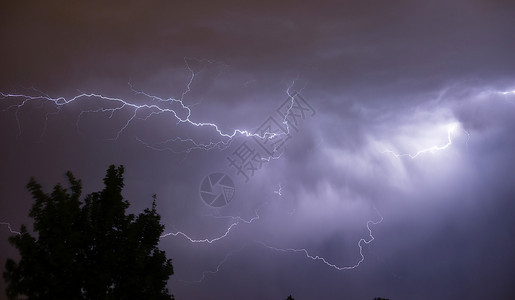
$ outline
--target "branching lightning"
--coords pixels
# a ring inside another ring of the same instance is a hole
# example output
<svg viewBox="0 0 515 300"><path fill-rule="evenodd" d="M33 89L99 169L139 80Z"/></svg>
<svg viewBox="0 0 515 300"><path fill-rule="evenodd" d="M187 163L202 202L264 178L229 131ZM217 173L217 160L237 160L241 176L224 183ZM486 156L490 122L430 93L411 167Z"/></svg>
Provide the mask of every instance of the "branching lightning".
<svg viewBox="0 0 515 300"><path fill-rule="evenodd" d="M147 120L154 116L161 115L167 115L176 121L176 125L184 124L196 127L210 129L219 136L216 141L200 142L190 138L175 137L155 144L148 143L139 137L135 139L150 149L158 151L171 151L175 153L189 153L195 150L223 150L228 148L233 140L237 135L262 139L273 139L280 135L290 135L290 125L287 119L292 112L297 92L290 92L294 85L295 80L288 86L286 93L290 101L282 122L285 126L287 132L267 132L259 134L243 129L236 129L229 131L223 131L219 125L214 123L194 120L192 105L186 105L184 100L187 94L191 91L191 87L197 74L190 66L186 57L184 61L190 74L185 89L179 98L162 98L142 91L136 90L129 81L128 85L134 94L146 100L142 103L116 97L112 97L97 93L88 93L80 92L71 98L61 97L54 97L33 88L26 89L33 92L29 94L0 92L0 99L17 101L16 103L5 107L3 111L14 110L19 136L23 132L19 115L29 103L36 103L42 106L46 103L52 104L55 110L45 114L45 121L41 135L41 139L46 131L50 116L59 114L65 106L75 103L85 104L98 103L95 108L81 110L78 114L75 123L77 132L80 133L81 121L89 114L105 114L110 119L117 117L122 113L129 113L115 133L109 140L118 140L128 127L136 120ZM259 208L255 211L255 216L249 219L245 219L239 216L210 216L216 218L227 218L232 220L229 226L218 236L210 238L195 238L182 231L171 232L163 234L160 238L181 236L192 243L202 243L211 244L228 237L235 227L241 224L250 224L260 219ZM230 256L241 249L237 249L228 253L218 265L215 271L203 271L201 279L197 282L202 282L208 274L216 274ZM178 143L187 145L186 150L177 151L171 146ZM277 155L261 158L263 162L269 162L273 159L278 159L283 153ZM7 226L11 233L19 233L12 230L9 223L0 223ZM279 185L279 190L274 192L281 196L283 187ZM279 149L274 149L274 153Z"/></svg>
<svg viewBox="0 0 515 300"><path fill-rule="evenodd" d="M147 119L153 115L167 113L173 116L177 120L177 124L182 123L186 123L193 126L200 127L206 127L213 128L221 137L228 138L232 138L238 134L249 137L254 136L265 138L255 134L253 134L246 130L236 129L231 132L225 132L221 130L217 124L206 122L196 122L191 119L192 110L185 104L182 99L163 99L143 93L145 95L152 100L158 100L158 103L148 104L135 104L120 98L104 96L104 95L92 93L82 93L68 99L61 97L56 98L43 95L8 94L0 91L0 97L4 99L11 98L19 98L24 99L21 103L9 106L5 111L15 108L17 115L21 108L31 101L41 100L53 103L56 107L60 107L66 105L76 102L82 99L99 99L115 106L114 108L100 108L93 110L85 110L80 113L76 121L78 125L83 115L89 113L107 113L111 119L115 113L127 108L132 110L132 114L112 139L116 141L123 132L134 120L139 112L146 109L149 110L142 119ZM180 108L186 112L186 117L180 117L177 109L163 107L160 102L172 102L180 105ZM17 119L19 128L20 128L19 119Z"/></svg>
<svg viewBox="0 0 515 300"><path fill-rule="evenodd" d="M255 241L258 244L275 251L290 253L295 253L299 252L304 254L309 259L322 262L326 265L339 271L355 269L361 265L365 259L365 255L363 253L363 244L369 244L375 239L372 233L371 225L379 225L383 220L382 216L376 208L375 210L379 217L379 220L375 221L371 220L367 221L366 226L368 233L368 239L362 238L358 241L357 245L359 249L360 258L353 266L339 266L326 260L325 258L318 255L313 256L305 249L284 248L284 249L271 246L263 242ZM214 270L209 270L203 271L200 279L192 281L184 280L179 280L188 283L201 283L206 279L208 274L215 274L219 272L221 268L229 259L234 254L244 249L247 245L229 251L220 262L219 262ZM217 238L209 239L196 240L189 237L181 231L171 235L181 235L187 238L191 243L211 243L227 236L230 230L230 228L225 234ZM213 216L219 218L232 218L237 220L237 222L232 224L229 228L237 225L239 221L249 224L258 219L260 219L256 209L256 217L249 220L245 220L239 217L227 216ZM163 237L170 235L166 233Z"/></svg>
<svg viewBox="0 0 515 300"><path fill-rule="evenodd" d="M447 142L442 145L437 145L427 148L422 149L414 153L398 153L394 151L387 149L381 153L388 153L392 154L395 158L409 157L410 159L414 159L424 154L430 153L434 154L438 152L449 148L453 143L453 139L456 135L458 131L464 132L467 136L467 144L470 137L469 132L464 129L459 122L453 122L447 126ZM487 96L496 95L511 96L515 95L515 90L511 90L501 91L497 90L493 91L491 90L487 90L479 94L479 96ZM515 103L509 101L506 96L506 100L510 105L515 105ZM443 93L438 97L438 101L440 101Z"/></svg>
<svg viewBox="0 0 515 300"><path fill-rule="evenodd" d="M286 91L292 102L283 122L287 127L288 133L274 133L268 132L261 135L245 129L237 129L226 131L222 129L215 123L193 120L191 105L185 105L184 97L191 91L191 87L197 73L191 68L188 62L188 58L183 59L190 74L185 89L182 93L180 98L169 98L165 99L145 92L136 90L129 81L129 86L135 95L142 96L147 99L148 103L140 104L120 98L107 96L101 94L80 92L71 98L59 97L52 97L32 87L33 94L9 93L0 92L0 99L21 99L19 103L10 105L1 111L15 110L15 117L20 135L22 131L19 116L20 111L28 104L34 102L51 103L57 110L46 114L42 135L46 131L48 119L50 115L58 114L64 106L84 100L101 100L103 105L94 109L83 110L77 115L76 127L79 131L81 121L85 115L92 113L100 113L107 114L109 119L113 118L115 114L124 111L130 111L130 115L116 133L109 140L117 140L134 120L147 120L153 116L164 114L170 115L175 120L177 125L185 124L197 127L211 128L220 137L220 141L211 141L207 143L198 142L190 138L177 137L163 141L155 145L151 145L137 137L136 139L144 145L154 150L174 150L166 145L175 141L192 145L182 152L188 153L194 150L226 149L234 137L238 135L246 137L256 137L262 139L272 139L280 135L289 134L289 127L286 120L294 103L294 95L290 91L295 82L290 85ZM208 60L199 60L208 62L214 63Z"/></svg>
<svg viewBox="0 0 515 300"><path fill-rule="evenodd" d="M35 89L29 94L0 92L0 99L18 101L2 111L14 110L19 133L23 132L18 114L30 103L49 103L55 107L55 111L46 114L42 135L46 130L49 117L59 113L64 106L90 100L100 101L101 106L91 109L82 110L77 116L76 127L79 132L81 122L87 114L99 113L106 114L110 120L121 112L129 112L129 115L110 140L117 140L135 120L147 120L154 116L161 115L167 115L176 121L176 125L185 124L190 126L209 129L218 136L217 140L205 143L189 138L176 137L154 144L149 144L139 137L135 138L143 145L153 150L160 151L168 150L177 153L189 153L195 150L211 150L216 149L223 150L229 147L233 138L237 136L250 137L256 137L262 139L273 139L279 135L290 134L290 124L287 120L292 112L296 93L290 92L296 82L294 80L285 92L291 101L282 121L286 129L286 133L276 133L268 132L260 135L244 129L224 130L216 123L195 120L192 109L192 105L187 105L184 100L187 94L191 91L191 87L197 74L190 66L186 58L185 63L190 75L187 81L185 90L181 94L179 98L163 98L135 89L130 82L129 87L134 94L142 97L146 100L143 104L121 98L108 96L97 93L86 93L80 92L71 98L59 97L53 97ZM299 249L289 248L283 249L271 246L261 242L257 243L276 251L291 253L301 252L309 259L322 262L326 265L337 270L350 270L358 267L365 259L363 252L363 246L371 243L374 239L371 227L382 222L383 218L376 209L380 219L376 221L369 220L366 224L369 237L360 239L357 244L359 249L360 259L353 266L339 266L318 255L312 255L305 249ZM192 243L212 244L225 238L240 224L251 224L260 219L259 208L255 211L255 216L249 219L245 219L238 216L210 216L216 218L224 218L231 219L230 225L218 236L209 238L195 238L182 231L169 232L162 235L162 239L171 236L176 237L180 236ZM413 158L427 152L434 152L445 149L451 145L452 141L451 136L456 127L448 129L448 143L442 146L437 146L422 150L413 155L407 154L397 154L392 151L388 151L397 157L406 156ZM203 272L201 278L197 282L202 282L208 274L216 274L232 255L245 247L242 247L231 251L220 261L215 270ZM176 151L170 145L176 143L182 143L187 145L187 149L183 151ZM0 225L6 225L12 234L21 234L12 229L9 223L2 222ZM278 189L273 192L279 196L283 196L283 186L279 185ZM279 158L276 156L260 158L266 162Z"/></svg>
<svg viewBox="0 0 515 300"><path fill-rule="evenodd" d="M357 244L359 248L360 260L352 266L339 266L326 260L325 258L318 255L311 255L308 250L303 248L299 249L291 248L279 248L268 245L262 242L257 242L260 244L269 249L276 251L290 253L296 253L298 252L303 253L308 258L315 261L320 261L326 265L335 269L339 271L346 270L351 270L357 268L365 259L363 252L363 244L369 244L375 239L372 233L371 225L376 225L380 224L383 220L382 216L376 208L375 210L380 218L376 221L371 220L367 221L366 225L369 235L369 239L361 238Z"/></svg>

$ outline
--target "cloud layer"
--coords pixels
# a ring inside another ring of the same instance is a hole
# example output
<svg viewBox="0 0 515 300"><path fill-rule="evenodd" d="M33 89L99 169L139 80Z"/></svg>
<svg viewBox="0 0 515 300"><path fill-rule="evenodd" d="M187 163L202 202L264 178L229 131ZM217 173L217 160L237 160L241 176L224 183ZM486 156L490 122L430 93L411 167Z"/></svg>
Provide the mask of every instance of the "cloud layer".
<svg viewBox="0 0 515 300"><path fill-rule="evenodd" d="M58 1L0 3L1 72L0 89L2 93L72 97L83 92L99 94L137 104L152 103L175 110L181 119L189 113L177 103L161 102L137 92L143 92L165 99L181 99L191 110L191 121L216 123L225 134L240 129L255 131L270 115L280 121L276 109L288 99L288 92L298 91L317 113L302 120L279 156L264 164L247 183L226 160L244 142L259 149L254 139L238 135L230 143L209 126L199 127L177 122L172 113L153 114L142 109L134 119L130 106L113 113L92 113L115 105L98 98L81 99L58 109L53 102L35 100L17 109L26 97L0 97L1 153L0 221L10 222L16 229L24 222L32 201L23 186L32 175L48 188L62 179L67 169L83 180L87 192L99 190L104 170L110 163L126 165L126 196L135 212L151 205L151 194L158 193L158 208L168 233L184 232L193 239L214 239L229 231L226 237L211 243L192 243L182 235L164 237L160 245L174 261L176 273L168 284L178 299L281 299L292 293L296 299L371 299L378 296L398 299L504 298L514 293L510 278L514 278L513 206L515 105L513 19L514 5L507 1L398 1L391 3L377 1L306 3L279 1L248 4L232 1L207 3L115 2L62 3ZM199 197L199 183L211 172L225 172L234 179L236 194L230 204L217 210L206 205ZM356 269L339 271L300 252L276 250L302 249L337 266L353 266L360 261L359 239L371 240L366 222L382 219L380 225L369 224L374 240L369 244L361 243L365 259ZM6 240L8 229L1 227L1 260L15 255ZM225 142L210 150L188 149L195 144L177 138L206 143ZM434 147L414 158L417 152Z"/></svg>

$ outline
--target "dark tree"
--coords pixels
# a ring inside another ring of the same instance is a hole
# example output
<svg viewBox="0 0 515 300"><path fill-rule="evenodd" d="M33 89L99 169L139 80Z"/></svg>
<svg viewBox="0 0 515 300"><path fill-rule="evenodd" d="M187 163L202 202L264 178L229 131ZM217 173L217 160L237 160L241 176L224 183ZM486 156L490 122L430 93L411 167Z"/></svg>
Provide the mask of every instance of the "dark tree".
<svg viewBox="0 0 515 300"><path fill-rule="evenodd" d="M10 299L15 299L19 296L24 296L30 299L174 299L165 287L169 278L173 273L172 261L166 258L165 252L158 249L157 245L164 228L160 223L160 216L156 211L155 194L151 209L146 209L137 216L125 213L130 204L122 197L123 181L123 167L110 166L104 179L104 190L89 195L81 202L81 181L76 179L69 171L66 175L71 186L67 190L57 183L51 194L44 193L41 186L32 178L27 186L35 201L28 215L34 219L34 237L28 232L26 227L22 224L20 235L9 237L9 242L19 250L22 259L17 263L9 258L6 263L6 270L3 275L7 283L7 294Z"/></svg>
<svg viewBox="0 0 515 300"><path fill-rule="evenodd" d="M294 299L290 294L286 300L294 300Z"/></svg>

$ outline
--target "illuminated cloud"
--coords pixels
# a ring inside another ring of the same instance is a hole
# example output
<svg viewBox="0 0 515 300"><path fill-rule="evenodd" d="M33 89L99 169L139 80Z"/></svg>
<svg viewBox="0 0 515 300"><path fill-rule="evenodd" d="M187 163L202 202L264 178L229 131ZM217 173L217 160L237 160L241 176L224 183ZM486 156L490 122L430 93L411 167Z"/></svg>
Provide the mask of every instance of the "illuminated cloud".
<svg viewBox="0 0 515 300"><path fill-rule="evenodd" d="M326 5L285 1L245 4L235 1L161 4L156 2L65 4L49 1L27 5L11 2L0 4L2 68L0 72L0 138L4 141L0 157L0 208L1 260L16 255L4 239L26 222L31 200L24 187L29 176L35 176L47 188L61 179L67 169L83 180L86 193L99 189L105 167L112 163L126 165L126 196L135 211L150 206L154 192L158 195L158 210L166 227L160 245L173 260L176 273L168 285L178 299L282 299L290 293L297 299L450 298L503 299L514 293L511 281L515 264L513 235L515 144L515 71L514 6L510 1L415 1L407 3L345 1ZM272 156L263 155L263 164L247 181L228 161L243 143L256 151L265 151L254 133L265 124L285 126L281 108L293 91L299 91L313 111L283 135L292 137ZM201 181L214 172L226 173L235 183L234 197L227 206L211 207L200 198Z"/></svg>

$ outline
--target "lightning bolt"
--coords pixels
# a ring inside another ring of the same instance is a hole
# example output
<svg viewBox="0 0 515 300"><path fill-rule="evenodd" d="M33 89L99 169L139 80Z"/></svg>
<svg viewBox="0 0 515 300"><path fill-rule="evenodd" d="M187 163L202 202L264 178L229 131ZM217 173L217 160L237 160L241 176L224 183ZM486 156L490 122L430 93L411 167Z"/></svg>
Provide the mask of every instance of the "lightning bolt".
<svg viewBox="0 0 515 300"><path fill-rule="evenodd" d="M75 104L85 105L97 104L95 108L81 110L77 116L75 123L77 132L80 133L81 122L89 114L105 114L110 120L122 112L129 112L129 115L113 136L107 140L118 140L127 128L136 120L147 120L154 116L166 114L176 121L176 125L184 124L196 127L205 127L218 135L219 140L202 143L190 138L175 137L155 144L150 144L139 137L135 139L148 148L158 151L171 151L175 153L189 153L195 150L211 150L215 149L222 150L227 149L236 135L247 137L256 137L262 139L273 139L281 135L289 135L291 126L287 120L291 116L296 96L299 92L291 92L296 80L291 82L286 91L290 101L282 122L285 126L287 132L267 132L260 134L241 129L237 129L230 131L224 131L215 123L194 120L192 108L195 104L186 106L184 99L190 90L197 73L193 70L185 57L185 63L190 75L187 81L185 89L179 98L163 98L135 89L130 81L128 84L133 94L144 99L144 103L131 101L117 97L112 97L97 93L86 93L82 92L70 98L62 97L54 97L32 88L33 93L28 94L0 92L0 99L18 101L16 103L7 107L3 111L15 110L15 116L19 134L21 136L22 130L19 114L30 103L37 103L42 106L46 103L53 105L55 111L45 114L45 122L41 135L41 139L47 128L49 117L59 113L64 106ZM202 243L211 244L226 238L239 224L250 224L260 219L258 208L254 217L247 219L237 216L210 216L216 218L227 218L233 221L219 236L207 238L196 238L182 231L167 232L159 237L163 239L171 236L184 238L191 243ZM236 249L227 254L214 271L204 271L198 282L202 282L208 274L216 274L220 268L233 254L242 249ZM177 151L171 146L177 143L186 144L186 150ZM269 162L273 159L281 158L282 152L277 155L260 158L264 162ZM282 196L282 186L279 187L278 195ZM279 149L274 149L274 154ZM11 231L10 225L6 224Z"/></svg>
<svg viewBox="0 0 515 300"><path fill-rule="evenodd" d="M369 239L362 238L358 241L357 245L359 249L360 259L358 262L351 266L339 266L326 260L325 258L318 255L311 255L308 250L303 248L299 249L291 248L279 248L271 246L263 242L256 242L267 248L276 251L288 253L303 253L306 258L316 261L320 261L326 265L339 271L346 270L351 270L357 268L365 259L363 252L363 244L370 244L375 239L372 233L371 225L376 225L380 224L383 220L382 216L376 208L375 210L379 217L379 220L375 221L371 220L367 221L366 225L368 232Z"/></svg>
<svg viewBox="0 0 515 300"><path fill-rule="evenodd" d="M254 242L258 244L275 251L290 253L295 253L299 252L304 254L306 258L317 261L321 261L326 265L339 271L346 270L351 270L360 266L365 259L363 252L363 244L370 244L375 239L372 233L371 225L379 225L384 219L377 209L374 208L380 219L376 221L371 220L367 221L366 226L368 233L368 239L362 238L358 241L357 245L359 249L360 258L353 266L339 266L333 263L318 255L313 256L305 249L300 249L288 248L284 249L271 246L259 241ZM206 279L209 274L215 274L219 272L221 268L229 259L234 254L243 250L247 245L229 251L220 262L219 262L214 270L209 270L203 271L200 279L192 281L180 280L181 282L190 283L201 283ZM191 243L211 243L228 235L228 231L223 236L209 240L210 239L195 240L180 232L180 234L186 237ZM249 220L244 220L239 217L227 216L223 216L218 218L234 218L240 221L240 220L248 224L252 223L255 220L259 219L259 215L255 211L257 216Z"/></svg>
<svg viewBox="0 0 515 300"><path fill-rule="evenodd" d="M174 232L163 234L165 235L160 236L160 238L164 238L170 236L182 236L189 240L192 243L208 243L210 244L226 237L232 229L232 228L236 226L240 223L238 222L233 222L222 235L211 239L208 238L198 239L191 238L190 236L185 233L181 231Z"/></svg>
<svg viewBox="0 0 515 300"><path fill-rule="evenodd" d="M452 145L452 137L453 133L457 130L459 124L457 123L452 123L447 126L447 143L443 145L439 146L434 146L420 150L414 154L405 153L399 154L393 151L389 150L386 150L382 152L384 153L388 153L392 154L395 158L408 157L414 159L421 155L428 153L432 153L433 154L439 151L444 150L448 148ZM467 134L468 136L468 132L465 131Z"/></svg>
<svg viewBox="0 0 515 300"><path fill-rule="evenodd" d="M220 240L228 236L231 230L235 227L241 223L247 224L251 224L255 221L260 219L259 213L259 208L255 210L255 216L248 220L245 219L238 216L216 216L210 215L210 217L221 219L225 218L229 218L234 220L228 227L223 234L214 238L210 238L196 239L191 237L187 234L181 231L173 232L164 234L159 238L164 238L170 236L181 236L185 238L192 243L207 243L211 244L212 243Z"/></svg>
<svg viewBox="0 0 515 300"><path fill-rule="evenodd" d="M506 95L515 95L515 90L510 91L498 92L499 94Z"/></svg>
<svg viewBox="0 0 515 300"><path fill-rule="evenodd" d="M510 91L498 92L496 93L504 96L506 96L504 100L511 105L514 105L515 107L515 102L511 101L507 96L510 96L515 95L515 90Z"/></svg>
<svg viewBox="0 0 515 300"><path fill-rule="evenodd" d="M202 283L206 278L208 274L214 275L215 274L219 272L223 264L224 264L228 261L231 256L238 252L242 251L245 247L246 245L243 246L232 250L225 255L223 259L219 262L214 270L211 270L203 271L201 276L200 279L192 281L183 280L179 280L182 282L189 283Z"/></svg>
<svg viewBox="0 0 515 300"><path fill-rule="evenodd" d="M208 122L196 122L191 119L192 110L185 104L182 99L164 99L158 98L159 102L170 102L178 104L186 113L186 117L180 117L177 109L164 107L161 103L141 104L132 103L123 99L114 97L110 97L99 94L91 93L82 93L68 99L61 97L52 97L41 95L9 94L0 92L0 97L4 99L13 98L20 98L24 99L20 104L12 105L2 111L6 111L16 107L16 113L19 130L21 126L19 122L18 115L19 110L30 101L35 101L39 100L53 103L56 107L60 107L85 99L99 99L114 106L113 108L107 108L105 107L92 110L87 110L81 111L77 120L78 125L83 115L89 113L107 113L111 119L114 114L124 109L132 109L132 114L121 128L111 140L117 140L122 133L134 120L140 111L147 110L146 115L141 119L145 120L154 115L166 113L172 115L177 120L177 124L184 123L197 127L206 127L213 128L221 137L228 138L232 138L238 134L250 137L254 136L264 138L266 137L257 134L253 134L246 130L236 129L231 132L225 132L220 129L218 125ZM146 94L148 98L155 100L159 97Z"/></svg>
<svg viewBox="0 0 515 300"><path fill-rule="evenodd" d="M106 114L110 120L118 113L129 111L129 116L114 135L107 140L117 140L130 125L136 120L147 120L153 116L165 114L169 115L176 121L176 125L183 124L210 129L219 136L220 140L207 143L202 143L189 138L177 137L163 141L155 145L150 145L138 137L136 139L144 145L154 150L170 150L179 153L166 145L176 142L192 145L182 152L188 153L194 150L200 150L225 149L229 146L231 139L238 135L246 137L256 137L262 139L272 139L278 136L288 134L290 130L287 119L294 104L296 92L292 93L290 90L296 82L294 80L286 92L291 102L283 122L287 127L287 133L276 133L268 132L261 135L245 129L223 130L216 123L201 121L195 121L193 117L192 105L186 105L184 101L185 96L191 91L191 86L197 74L191 67L189 63L190 58L183 58L190 75L187 81L185 89L182 93L180 98L162 98L142 91L136 90L129 81L128 85L133 93L146 99L146 103L140 104L120 98L108 96L96 93L80 93L70 98L60 97L52 97L32 87L33 94L9 93L0 92L0 99L7 100L11 99L15 100L22 99L17 103L10 105L1 111L15 110L15 117L18 128L19 136L22 132L21 123L19 117L20 112L29 103L36 102L52 104L56 110L45 115L45 122L41 136L45 133L50 116L59 113L64 106L89 100L89 103L95 103L94 100L101 102L101 106L93 109L82 110L78 115L76 121L76 127L79 132L81 120L88 114L100 113ZM214 63L209 60L198 60L196 61ZM271 158L263 158L268 162Z"/></svg>
<svg viewBox="0 0 515 300"><path fill-rule="evenodd" d="M280 135L290 134L290 125L287 120L291 113L294 105L295 97L298 92L290 92L296 82L294 80L285 92L291 100L283 120L287 133L274 133L268 132L261 135L244 129L224 130L215 123L195 120L193 116L192 105L186 105L184 101L185 96L189 93L197 73L193 70L185 57L186 67L190 73L184 90L179 98L163 98L135 89L129 81L129 87L134 94L142 97L146 100L143 104L116 97L108 96L96 93L80 93L70 98L62 97L52 97L34 89L35 93L28 94L0 92L0 99L8 100L12 99L16 100L21 99L18 103L9 106L2 111L14 110L19 133L22 132L19 116L20 111L30 103L34 102L43 104L48 103L54 105L55 111L46 114L42 135L46 130L48 121L50 116L59 113L64 106L85 101L100 101L100 107L83 110L78 114L76 121L76 127L79 132L81 120L88 114L99 113L106 114L109 119L122 112L129 111L130 113L114 136L108 140L117 140L135 120L147 120L153 116L166 114L176 121L176 125L185 124L190 126L208 129L217 134L220 140L207 143L202 143L190 138L177 137L152 145L137 137L135 138L145 146L153 150L160 151L169 150L179 154L170 145L178 142L187 144L186 153L197 150L227 149L232 139L238 135L246 137L256 137L262 139L272 139ZM248 220L237 216L212 216L216 218L229 218L233 220L227 228L221 235L210 238L195 238L182 231L171 232L164 234L159 238L176 237L180 236L192 243L204 243L211 244L227 237L235 227L241 224L250 224L260 219L259 209L255 211L255 216ZM319 260L331 267L341 270L355 269L364 261L363 245L371 243L374 239L370 226L380 224L383 219L378 212L381 220L375 221L367 221L366 226L370 235L368 239L363 238L358 241L359 251L361 258L355 265L340 267L331 263L319 256L313 256L305 249L280 249L260 243L273 250L287 252L303 252L308 259ZM223 260L219 263L214 271L204 271L199 282L203 281L208 274L215 274L228 259L241 248L227 253ZM281 196L283 187L279 184L279 189L275 193ZM9 223L0 223L7 226L12 233L19 233L12 230ZM267 162L278 157L271 157L261 159Z"/></svg>
<svg viewBox="0 0 515 300"><path fill-rule="evenodd" d="M170 236L182 236L192 243L207 243L211 244L228 236L232 229L241 223L249 224L260 219L258 212L260 208L255 211L255 216L249 220L246 220L238 216L211 216L217 218L230 218L234 220L227 228L224 233L219 236L212 238L206 238L198 239L194 238L182 231L179 231L167 233L160 237L163 238ZM287 129L287 133L265 133L261 136L257 134L249 134L246 131L246 136L255 136L261 138L266 138L271 139L283 134L289 134L290 130L287 120L294 105L295 97L298 92L291 93L291 89L296 81L292 81L291 85L287 88L286 92L290 100L290 102L283 120L283 124L285 124ZM262 162L268 162L272 159L276 159L280 158L281 154L278 156L261 157ZM205 149L206 145L205 144L199 145L193 140L188 140L196 146L189 149L200 148ZM210 144L211 149L221 145L218 143ZM277 192L281 197L282 193L282 185ZM145 96L153 98L156 96L145 94ZM276 152L277 148L272 152ZM222 145L227 146L227 143Z"/></svg>
<svg viewBox="0 0 515 300"><path fill-rule="evenodd" d="M9 228L10 233L14 234L21 235L21 233L12 229L11 224L6 222L0 222L0 225L4 225L7 226L8 230Z"/></svg>
<svg viewBox="0 0 515 300"><path fill-rule="evenodd" d="M397 153L391 150L386 150L382 152L392 154L395 158L409 157L410 159L414 159L424 154L430 153L434 154L440 151L444 150L448 148L452 145L453 141L453 135L456 135L456 133L459 129L467 135L467 140L466 142L468 147L468 142L470 138L470 133L461 127L459 122L453 122L447 126L447 142L443 145L438 146L434 146L420 150L417 152L412 154L408 153ZM515 95L515 90L497 91L487 90L477 94L480 96L500 95L507 96L511 96ZM515 103L511 102L506 96L506 100L510 105L515 105ZM446 91L443 92L438 98L437 100L440 101Z"/></svg>
<svg viewBox="0 0 515 300"><path fill-rule="evenodd" d="M195 150L203 150L208 151L212 150L217 149L221 151L227 149L231 145L232 139L225 141L222 140L217 142L213 142L211 141L207 144L198 142L190 138L182 139L184 138L177 137L165 140L153 145L150 144L142 140L138 137L136 137L136 140L148 148L157 151L170 151L176 154L185 153L189 153ZM166 144L173 144L174 142L187 143L192 144L188 148L182 151L178 151L171 147Z"/></svg>
<svg viewBox="0 0 515 300"><path fill-rule="evenodd" d="M280 184L279 183L279 187L277 191L276 189L273 193L278 194L276 195L282 196L282 192L284 187Z"/></svg>

